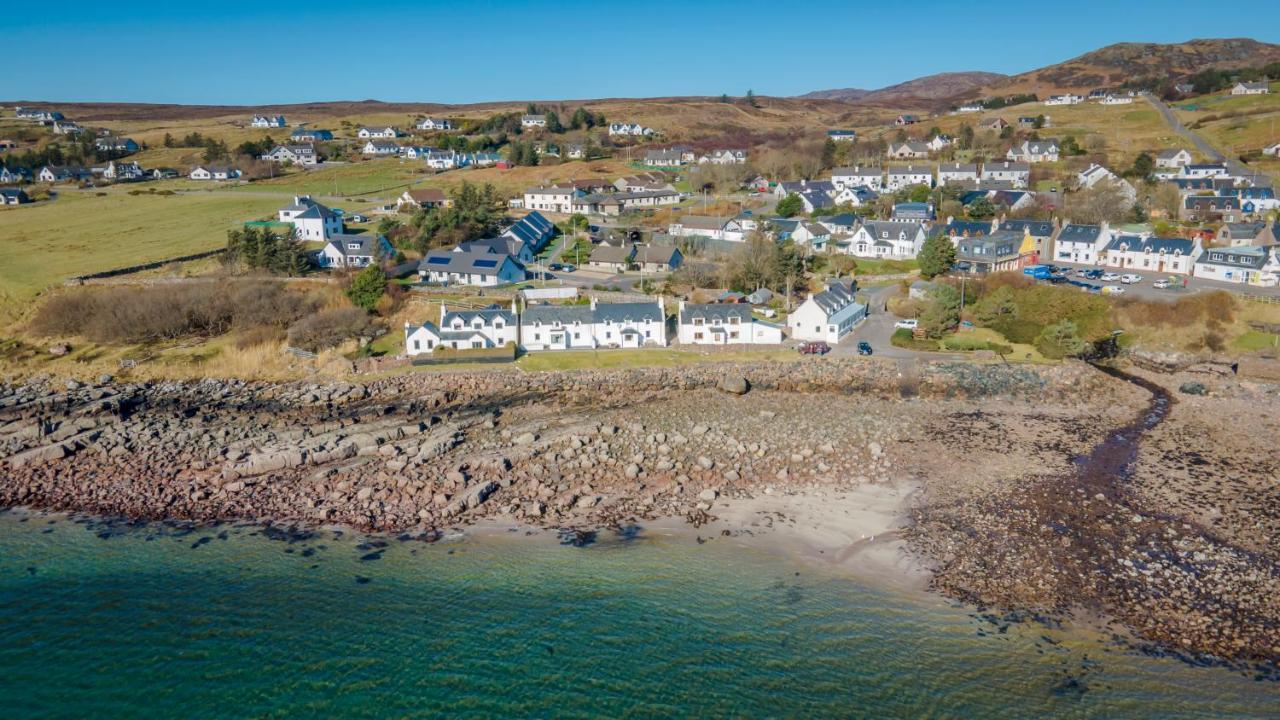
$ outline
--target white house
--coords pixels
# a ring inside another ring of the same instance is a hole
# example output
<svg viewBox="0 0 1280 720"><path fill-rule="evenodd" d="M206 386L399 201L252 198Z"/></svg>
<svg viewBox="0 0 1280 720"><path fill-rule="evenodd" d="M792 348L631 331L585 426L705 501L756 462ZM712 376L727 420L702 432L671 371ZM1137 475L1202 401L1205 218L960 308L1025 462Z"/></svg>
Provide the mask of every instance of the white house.
<svg viewBox="0 0 1280 720"><path fill-rule="evenodd" d="M729 165L732 164L745 164L747 160L747 151L739 149L717 149L706 155L701 156L697 161L701 164Z"/></svg>
<svg viewBox="0 0 1280 720"><path fill-rule="evenodd" d="M1069 223L1062 228L1055 241L1053 256L1055 261L1092 265L1097 264L1102 250L1111 240L1111 231L1107 223L1103 221L1102 225L1089 225Z"/></svg>
<svg viewBox="0 0 1280 720"><path fill-rule="evenodd" d="M1262 153L1265 155L1273 156L1280 156L1280 141L1273 144L1262 149Z"/></svg>
<svg viewBox="0 0 1280 720"><path fill-rule="evenodd" d="M1078 104L1084 101L1083 97L1072 94L1070 94L1052 96L1043 102L1046 106L1064 105L1071 105Z"/></svg>
<svg viewBox="0 0 1280 720"><path fill-rule="evenodd" d="M704 237L713 239L740 242L744 240L746 231L738 220L714 217L690 215L685 215L675 222L671 223L668 228L668 234L674 237Z"/></svg>
<svg viewBox="0 0 1280 720"><path fill-rule="evenodd" d="M890 221L865 221L855 229L847 244L847 253L859 257L894 259L907 259L916 257L922 248L926 237L924 226L921 222L888 220Z"/></svg>
<svg viewBox="0 0 1280 720"><path fill-rule="evenodd" d="M973 113L982 112L985 108L982 103L968 103L958 107L955 112L958 113Z"/></svg>
<svg viewBox="0 0 1280 720"><path fill-rule="evenodd" d="M925 144L930 151L937 152L955 143L952 137L944 134L939 134L928 140Z"/></svg>
<svg viewBox="0 0 1280 720"><path fill-rule="evenodd" d="M546 188L541 187L528 189L524 193L524 209L535 210L564 214L573 213L573 202L581 193L574 187L552 187Z"/></svg>
<svg viewBox="0 0 1280 720"><path fill-rule="evenodd" d="M1224 177L1228 176L1228 170L1225 164L1219 163L1204 163L1202 164L1188 164L1181 167L1178 177L1187 178L1201 178Z"/></svg>
<svg viewBox="0 0 1280 720"><path fill-rule="evenodd" d="M1221 248L1213 247L1206 249L1195 263L1193 273L1195 277L1265 287L1276 287L1280 282L1280 254L1276 253L1277 246L1244 246L1240 247Z"/></svg>
<svg viewBox="0 0 1280 720"><path fill-rule="evenodd" d="M1027 162L1000 161L992 163L984 163L982 167L981 179L985 181L1008 182L1013 188L1025 188L1029 185L1030 168Z"/></svg>
<svg viewBox="0 0 1280 720"><path fill-rule="evenodd" d="M888 169L886 188L889 192L916 185L923 185L927 187L932 187L933 182L932 168L925 166L906 165L906 166L892 167Z"/></svg>
<svg viewBox="0 0 1280 720"><path fill-rule="evenodd" d="M611 136L648 136L654 134L652 128L646 127L636 123L610 123L607 133Z"/></svg>
<svg viewBox="0 0 1280 720"><path fill-rule="evenodd" d="M1132 104L1134 100L1132 97L1120 95L1107 95L1101 100L1100 104L1105 105L1123 105Z"/></svg>
<svg viewBox="0 0 1280 720"><path fill-rule="evenodd" d="M361 139L393 139L400 136L400 132L394 127L386 126L388 127L360 127L356 135Z"/></svg>
<svg viewBox="0 0 1280 720"><path fill-rule="evenodd" d="M189 178L193 180L216 181L222 181L231 180L240 177L240 171L234 168L223 166L197 166L190 171Z"/></svg>
<svg viewBox="0 0 1280 720"><path fill-rule="evenodd" d="M103 172L103 177L115 181L132 181L142 179L145 173L137 162L129 163L110 161Z"/></svg>
<svg viewBox="0 0 1280 720"><path fill-rule="evenodd" d="M810 295L786 320L792 338L807 341L823 341L834 345L851 332L867 315L866 306L856 302L856 285L851 279L829 280L825 291Z"/></svg>
<svg viewBox="0 0 1280 720"><path fill-rule="evenodd" d="M394 255L394 250L384 236L373 233L362 234L336 234L331 236L328 242L317 254L316 259L319 266L323 268L359 268L367 266Z"/></svg>
<svg viewBox="0 0 1280 720"><path fill-rule="evenodd" d="M453 150L434 150L427 153L424 159L429 168L439 170L449 170L469 164L469 159L465 154L459 153Z"/></svg>
<svg viewBox="0 0 1280 720"><path fill-rule="evenodd" d="M1028 140L1010 149L1006 156L1009 161L1020 161L1032 163L1041 162L1058 162L1060 149L1058 141L1054 139L1045 139L1043 140Z"/></svg>
<svg viewBox="0 0 1280 720"><path fill-rule="evenodd" d="M665 308L661 296L654 302L620 303L600 303L592 296L589 306L577 305L530 305L520 316L520 346L529 351L610 348L636 348L650 346L662 347L667 345Z"/></svg>
<svg viewBox="0 0 1280 720"><path fill-rule="evenodd" d="M855 130L841 129L831 129L827 131L827 137L836 142L852 142L856 140L857 134Z"/></svg>
<svg viewBox="0 0 1280 720"><path fill-rule="evenodd" d="M284 116L276 115L278 116L254 116L251 122L251 126L255 128L279 128L286 127L287 124Z"/></svg>
<svg viewBox="0 0 1280 720"><path fill-rule="evenodd" d="M939 164L937 174L937 183L940 187L949 184L976 184L979 179L979 172L977 163L958 163Z"/></svg>
<svg viewBox="0 0 1280 720"><path fill-rule="evenodd" d="M364 155L381 156L391 156L398 155L400 151L400 146L393 142L377 140L369 140L364 146L362 151Z"/></svg>
<svg viewBox="0 0 1280 720"><path fill-rule="evenodd" d="M1131 269L1174 274L1191 275L1194 263L1202 251L1200 241L1181 238L1160 238L1151 236L1119 234L1112 237L1101 253L1100 265L1120 269Z"/></svg>
<svg viewBox="0 0 1280 720"><path fill-rule="evenodd" d="M315 166L319 161L313 145L305 144L303 145L278 145L270 152L262 156L262 159L284 164L291 164L301 166Z"/></svg>
<svg viewBox="0 0 1280 720"><path fill-rule="evenodd" d="M783 339L783 328L778 325L761 321L753 317L750 305L741 303L693 304L679 301L677 318L677 339L681 345L693 345L780 344Z"/></svg>
<svg viewBox="0 0 1280 720"><path fill-rule="evenodd" d="M524 128L545 128L547 124L546 116L541 114L531 115L527 114L522 116L521 121L521 126Z"/></svg>
<svg viewBox="0 0 1280 720"><path fill-rule="evenodd" d="M899 159L922 159L928 157L930 150L929 146L925 142L911 141L897 143L889 143L886 150L886 156L890 158Z"/></svg>
<svg viewBox="0 0 1280 720"><path fill-rule="evenodd" d="M1162 168L1177 169L1189 164L1194 160L1191 153L1185 149L1168 149L1158 152L1155 159L1155 167Z"/></svg>
<svg viewBox="0 0 1280 720"><path fill-rule="evenodd" d="M405 325L406 355L411 356L433 352L438 347L460 349L498 348L518 344L519 326L514 299L509 309L495 305L479 310L448 310L445 304L441 305L440 321L438 325L428 322L416 326L409 323Z"/></svg>
<svg viewBox="0 0 1280 720"><path fill-rule="evenodd" d="M832 201L837 205L848 205L852 207L860 207L864 205L875 201L880 195L870 188L865 186L846 186L835 194Z"/></svg>
<svg viewBox="0 0 1280 720"><path fill-rule="evenodd" d="M327 207L304 195L294 197L293 203L278 210L278 220L283 223L291 223L294 227L294 235L299 239L307 241L325 241L336 235L342 234L345 229L341 217L334 213Z"/></svg>
<svg viewBox="0 0 1280 720"><path fill-rule="evenodd" d="M476 248L469 251L432 250L420 261L418 271L420 278L425 281L449 285L461 285L490 287L523 281L527 275L525 269L509 255L493 253L489 248Z"/></svg>
<svg viewBox="0 0 1280 720"><path fill-rule="evenodd" d="M426 117L421 120L416 124L416 128L420 130L433 131L439 131L452 130L453 128L451 121L447 119Z"/></svg>
<svg viewBox="0 0 1280 720"><path fill-rule="evenodd" d="M831 184L840 191L847 187L864 186L878 192L884 189L884 170L879 167L869 167L856 166L839 168L832 171Z"/></svg>
<svg viewBox="0 0 1280 720"><path fill-rule="evenodd" d="M1229 93L1232 95L1260 95L1269 93L1269 87L1267 82L1263 81L1261 82L1239 82L1234 85Z"/></svg>
<svg viewBox="0 0 1280 720"><path fill-rule="evenodd" d="M1077 186L1081 189L1090 189L1102 183L1114 185L1130 202L1136 201L1137 191L1128 181L1116 175L1108 169L1095 163L1077 174Z"/></svg>

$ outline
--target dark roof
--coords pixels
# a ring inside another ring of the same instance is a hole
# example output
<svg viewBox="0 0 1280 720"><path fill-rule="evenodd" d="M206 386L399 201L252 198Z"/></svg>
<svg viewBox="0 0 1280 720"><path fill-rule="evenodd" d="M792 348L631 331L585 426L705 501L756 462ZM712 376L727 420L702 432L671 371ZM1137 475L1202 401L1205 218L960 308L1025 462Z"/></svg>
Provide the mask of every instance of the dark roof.
<svg viewBox="0 0 1280 720"><path fill-rule="evenodd" d="M435 250L427 254L419 263L419 270L433 272L453 272L486 275L496 275L509 260L519 266L509 255L492 253L485 250L466 252Z"/></svg>
<svg viewBox="0 0 1280 720"><path fill-rule="evenodd" d="M668 265L673 262L676 256L681 254L679 249L673 245L651 245L645 245L637 246L636 259L639 262L649 264L659 263Z"/></svg>
<svg viewBox="0 0 1280 720"><path fill-rule="evenodd" d="M621 246L600 245L593 249L590 255L590 262L605 263L611 263L616 264L629 262L634 255L635 250L633 246L629 245Z"/></svg>
<svg viewBox="0 0 1280 720"><path fill-rule="evenodd" d="M484 238L461 243L455 248L455 252L487 252L493 254L507 254L517 258L524 245L523 241L508 237L500 237L496 238Z"/></svg>
<svg viewBox="0 0 1280 720"><path fill-rule="evenodd" d="M1161 238L1152 236L1148 237L1129 235L1116 235L1106 246L1106 251L1119 250L1123 244L1129 252L1176 253L1188 255L1194 250L1194 242L1188 239L1180 238Z"/></svg>
<svg viewBox="0 0 1280 720"><path fill-rule="evenodd" d="M1101 234L1101 228L1099 225L1067 224L1058 235L1058 242L1074 242L1095 243L1099 238Z"/></svg>
<svg viewBox="0 0 1280 720"><path fill-rule="evenodd" d="M1255 269L1260 269L1266 265L1271 247L1244 247L1220 248L1211 248L1204 251L1196 263Z"/></svg>
<svg viewBox="0 0 1280 720"><path fill-rule="evenodd" d="M538 323L550 325L556 322L567 325L575 323L590 324L594 321L594 312L589 305L531 305L524 310L520 318L521 325L532 325Z"/></svg>
<svg viewBox="0 0 1280 720"><path fill-rule="evenodd" d="M372 257L376 254L377 242L380 236L373 233L366 233L362 234L335 234L330 236L329 245L334 246L345 256L352 257Z"/></svg>
<svg viewBox="0 0 1280 720"><path fill-rule="evenodd" d="M1001 222L998 228L1000 230L1028 231L1030 235L1037 237L1049 237L1053 234L1054 228L1052 221L1022 220L1006 220Z"/></svg>
<svg viewBox="0 0 1280 720"><path fill-rule="evenodd" d="M751 322L751 305L738 303L716 303L714 304L686 304L679 313L679 323L684 324L690 323L696 318L703 318L708 324L717 320L727 324L730 318L737 318L742 322Z"/></svg>
<svg viewBox="0 0 1280 720"><path fill-rule="evenodd" d="M492 325L495 320L502 320L509 324L516 323L516 316L509 309L495 305L488 308L477 310L463 310L447 311L444 316L442 324L446 329L452 325L454 319L460 319L469 327L477 317L486 325Z"/></svg>
<svg viewBox="0 0 1280 720"><path fill-rule="evenodd" d="M856 285L849 279L834 279L828 282L827 289L813 296L814 302L829 316L856 302Z"/></svg>
<svg viewBox="0 0 1280 720"><path fill-rule="evenodd" d="M949 236L970 236L974 237L988 235L992 233L992 223L989 221L979 221L953 220L941 228Z"/></svg>

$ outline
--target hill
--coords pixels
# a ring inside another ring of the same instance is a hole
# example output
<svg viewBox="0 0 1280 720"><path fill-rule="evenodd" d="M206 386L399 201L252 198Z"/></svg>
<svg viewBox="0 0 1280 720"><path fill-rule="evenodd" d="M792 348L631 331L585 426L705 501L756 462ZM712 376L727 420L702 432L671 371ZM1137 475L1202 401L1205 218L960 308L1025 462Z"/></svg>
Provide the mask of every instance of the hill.
<svg viewBox="0 0 1280 720"><path fill-rule="evenodd" d="M966 93L976 88L996 83L1008 77L999 73L975 72L947 72L919 78L876 90L840 89L817 91L801 95L799 99L823 99L891 106L908 107L918 105L934 105Z"/></svg>
<svg viewBox="0 0 1280 720"><path fill-rule="evenodd" d="M964 96L970 98L1033 92L1042 97L1061 92L1085 92L1094 89L1118 86L1129 80L1154 76L1181 79L1210 68L1227 69L1246 67L1257 67L1280 60L1280 45L1259 42L1251 39L1236 38L1232 39L1199 39L1177 44L1119 43L1096 50L1064 62L1016 75L978 87Z"/></svg>

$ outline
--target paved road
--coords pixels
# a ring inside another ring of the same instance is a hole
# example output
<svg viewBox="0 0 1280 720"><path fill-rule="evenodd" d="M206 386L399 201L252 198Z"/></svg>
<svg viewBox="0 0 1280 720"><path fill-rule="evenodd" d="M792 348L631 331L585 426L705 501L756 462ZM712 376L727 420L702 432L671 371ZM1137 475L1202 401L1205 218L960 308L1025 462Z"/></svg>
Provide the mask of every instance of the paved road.
<svg viewBox="0 0 1280 720"><path fill-rule="evenodd" d="M1118 274L1136 274L1143 278L1142 282L1124 286L1126 296L1135 296L1144 299L1155 299L1172 301L1190 294L1221 290L1231 292L1265 296L1280 297L1280 287L1268 288L1191 277L1187 279L1187 288L1175 290L1167 289L1163 290L1152 287L1152 283L1158 279L1176 277L1166 273L1130 269L1114 269L1096 266L1057 261L1053 265L1075 268L1097 269ZM1086 282L1102 285L1121 285L1119 281L1086 280Z"/></svg>
<svg viewBox="0 0 1280 720"><path fill-rule="evenodd" d="M832 349L832 356L855 355L858 342L865 341L871 344L874 356L898 359L932 358L937 359L962 359L967 356L961 354L947 353L922 352L893 346L890 339L895 329L894 325L899 318L888 312L885 308L887 301L898 289L897 284L867 289L869 312L868 317L855 328L853 332Z"/></svg>
<svg viewBox="0 0 1280 720"><path fill-rule="evenodd" d="M1164 102L1149 93L1145 98L1157 110L1172 129L1190 142L1205 156L1216 161L1224 162L1232 175L1240 177L1253 177L1255 185L1269 186L1273 184L1270 177L1245 165L1234 159L1228 157L1201 136L1183 125L1171 108Z"/></svg>

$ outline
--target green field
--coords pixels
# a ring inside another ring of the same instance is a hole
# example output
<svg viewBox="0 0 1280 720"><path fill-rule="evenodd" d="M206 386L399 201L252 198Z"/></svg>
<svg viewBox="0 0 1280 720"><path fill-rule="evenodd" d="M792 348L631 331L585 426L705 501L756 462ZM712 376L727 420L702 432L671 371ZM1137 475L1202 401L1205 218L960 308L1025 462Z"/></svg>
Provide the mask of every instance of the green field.
<svg viewBox="0 0 1280 720"><path fill-rule="evenodd" d="M298 194L332 197L357 196L377 194L392 197L397 196L409 186L418 184L431 175L422 162L396 159L380 159L376 160L327 165L315 170L303 171L292 171L282 177L261 180L228 188L228 192L279 192L283 195Z"/></svg>
<svg viewBox="0 0 1280 720"><path fill-rule="evenodd" d="M63 190L55 201L0 210L0 244L6 259L0 266L0 317L10 317L37 293L70 277L214 249L224 244L227 230L246 220L270 216L281 204L279 198L244 195L222 191L169 195L129 195L127 186L100 191Z"/></svg>

